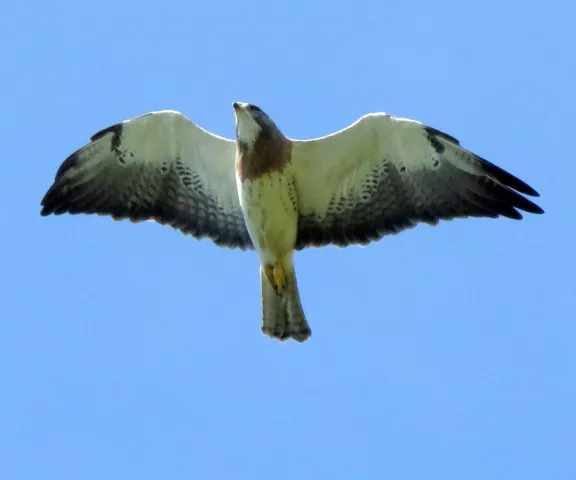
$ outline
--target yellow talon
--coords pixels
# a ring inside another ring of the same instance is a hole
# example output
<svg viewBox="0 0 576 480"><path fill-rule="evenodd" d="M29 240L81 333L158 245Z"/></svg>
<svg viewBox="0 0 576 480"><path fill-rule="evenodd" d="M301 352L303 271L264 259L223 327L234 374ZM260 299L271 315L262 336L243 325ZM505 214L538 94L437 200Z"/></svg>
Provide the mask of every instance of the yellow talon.
<svg viewBox="0 0 576 480"><path fill-rule="evenodd" d="M275 265L273 269L273 274L275 286L275 290L277 293L281 293L286 285L286 280L281 260L278 260Z"/></svg>
<svg viewBox="0 0 576 480"><path fill-rule="evenodd" d="M283 268L282 261L279 259L274 265L268 264L264 266L264 272L270 284L275 292L279 294L282 292L286 285L286 279Z"/></svg>

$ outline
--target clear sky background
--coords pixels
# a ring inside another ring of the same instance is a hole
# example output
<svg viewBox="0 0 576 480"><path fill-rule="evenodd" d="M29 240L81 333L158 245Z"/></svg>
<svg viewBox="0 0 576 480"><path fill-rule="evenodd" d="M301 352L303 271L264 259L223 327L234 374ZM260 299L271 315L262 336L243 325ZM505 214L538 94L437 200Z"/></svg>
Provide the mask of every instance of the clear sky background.
<svg viewBox="0 0 576 480"><path fill-rule="evenodd" d="M576 252L575 148L576 8L573 1L308 2L30 1L3 3L0 24L0 138L2 147L0 311L0 478L13 480L200 479L565 479L576 479ZM539 191L545 216L527 216L525 220L459 220L433 228L424 225L364 248L308 250L295 256L302 297L314 334L309 342L280 344L261 335L259 275L256 254L222 249L152 223L135 225L87 215L40 218L40 201L61 162L100 128L149 111L175 108L206 129L230 138L234 135L232 101L255 102L269 113L288 136L307 139L342 129L364 114L377 111L417 119L457 137L467 147L522 178Z"/></svg>

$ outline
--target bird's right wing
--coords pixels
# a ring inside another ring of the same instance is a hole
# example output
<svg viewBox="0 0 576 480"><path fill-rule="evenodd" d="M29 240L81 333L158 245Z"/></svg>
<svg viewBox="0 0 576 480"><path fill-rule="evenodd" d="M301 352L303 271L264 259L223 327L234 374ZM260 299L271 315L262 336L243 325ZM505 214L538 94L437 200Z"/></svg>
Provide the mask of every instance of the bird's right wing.
<svg viewBox="0 0 576 480"><path fill-rule="evenodd" d="M153 220L161 224L170 226L197 238L209 237L218 245L232 248L253 249L238 198L235 176L235 142L215 135L202 129L176 111L159 111L140 116L106 128L92 136L90 142L66 159L57 172L54 182L42 200L42 215L69 213L79 213L109 215L115 220L129 219L134 222Z"/></svg>

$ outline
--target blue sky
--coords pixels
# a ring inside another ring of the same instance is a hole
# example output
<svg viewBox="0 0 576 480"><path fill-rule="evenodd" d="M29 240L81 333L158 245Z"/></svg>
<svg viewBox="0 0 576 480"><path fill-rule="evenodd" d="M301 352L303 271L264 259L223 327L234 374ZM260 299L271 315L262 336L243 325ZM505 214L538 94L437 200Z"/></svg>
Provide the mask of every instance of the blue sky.
<svg viewBox="0 0 576 480"><path fill-rule="evenodd" d="M86 3L56 0L49 2L16 2L3 6L0 33L1 142L3 149L0 300L0 477L10 479L294 479L576 479L576 348L576 288L573 120L576 63L573 2L329 2L192 2L102 1ZM107 218L80 216L40 217L40 201L62 160L100 128L149 111L176 108L205 129L233 137L233 100L259 103L291 138L312 138L346 127L363 114L376 111L417 119L457 137L464 145L522 178L539 191L545 216L527 216L525 220L459 220L433 228L423 226L364 248L306 250L296 255L296 266L304 305L314 333L307 344L280 344L261 335L258 264L255 254L222 249L155 224L114 223Z"/></svg>

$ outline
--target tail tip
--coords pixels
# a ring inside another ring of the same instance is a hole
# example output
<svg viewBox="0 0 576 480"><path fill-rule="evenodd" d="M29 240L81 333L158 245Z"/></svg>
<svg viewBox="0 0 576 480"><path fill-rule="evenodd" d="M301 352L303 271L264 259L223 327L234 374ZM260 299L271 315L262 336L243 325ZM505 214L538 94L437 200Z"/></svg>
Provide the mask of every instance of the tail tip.
<svg viewBox="0 0 576 480"><path fill-rule="evenodd" d="M280 326L276 326L276 328L263 326L261 332L271 338L276 339L283 342L291 338L297 342L302 343L310 338L312 332L310 328L306 325L298 329L287 329L277 328Z"/></svg>

